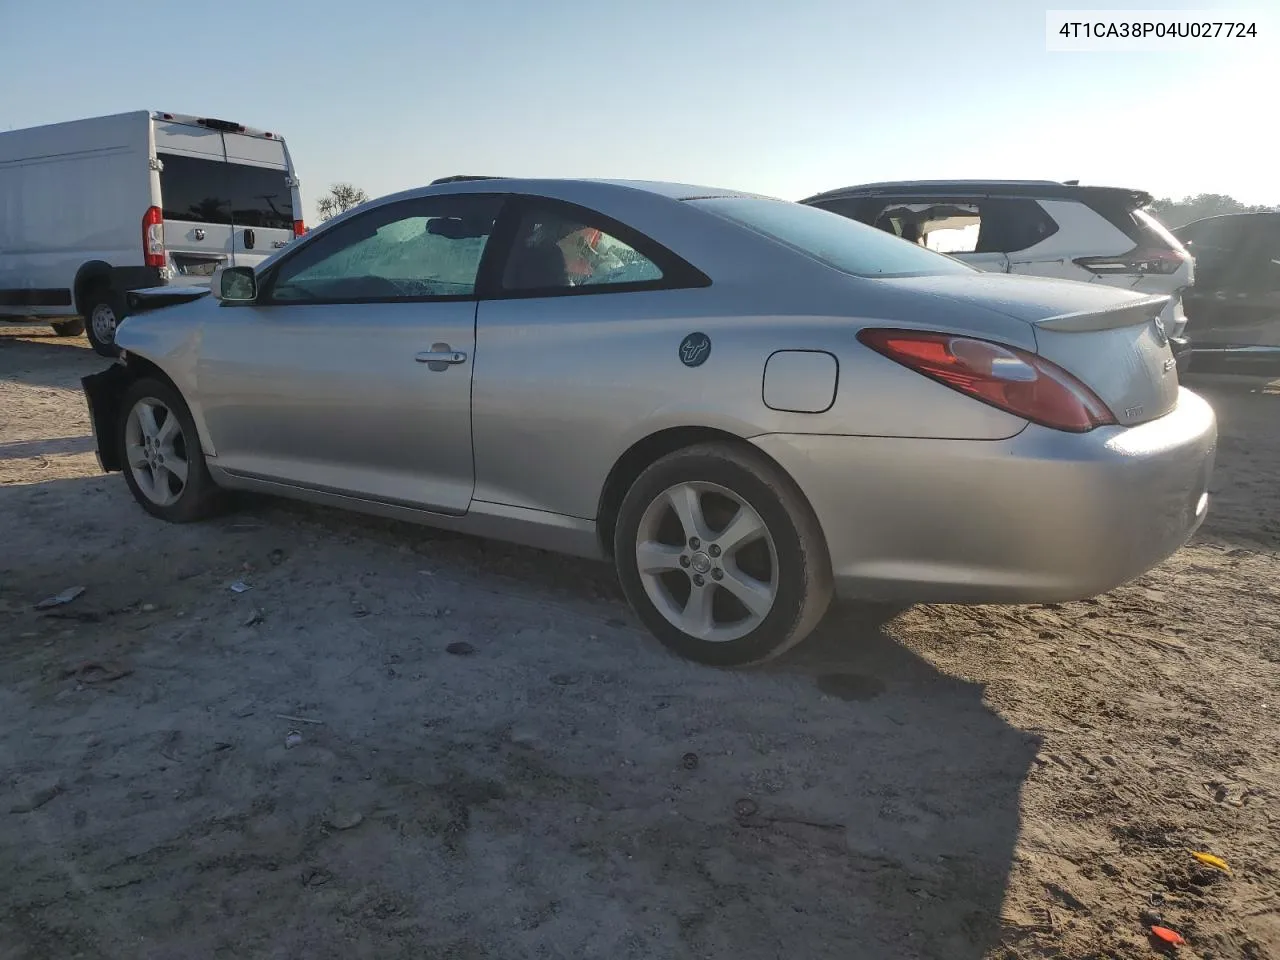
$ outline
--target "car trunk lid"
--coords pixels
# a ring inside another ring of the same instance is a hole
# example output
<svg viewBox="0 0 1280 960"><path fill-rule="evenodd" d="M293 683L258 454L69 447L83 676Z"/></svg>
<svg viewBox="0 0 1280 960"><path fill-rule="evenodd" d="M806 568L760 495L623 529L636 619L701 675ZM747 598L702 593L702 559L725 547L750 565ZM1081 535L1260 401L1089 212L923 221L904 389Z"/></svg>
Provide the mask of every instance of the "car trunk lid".
<svg viewBox="0 0 1280 960"><path fill-rule="evenodd" d="M1152 295L1133 302L1100 309L1066 313L1037 320L1034 325L1039 354L1073 373L1107 404L1121 425L1135 425L1166 415L1176 406L1178 389L1176 365L1160 315L1170 298Z"/></svg>
<svg viewBox="0 0 1280 960"><path fill-rule="evenodd" d="M1108 405L1120 425L1135 425L1164 416L1176 406L1178 390L1176 366L1160 314L1169 301L1168 296L1144 296L1111 287L1058 280L989 274L893 279L880 282L967 303L1022 320L1033 328L1038 354L1074 375Z"/></svg>

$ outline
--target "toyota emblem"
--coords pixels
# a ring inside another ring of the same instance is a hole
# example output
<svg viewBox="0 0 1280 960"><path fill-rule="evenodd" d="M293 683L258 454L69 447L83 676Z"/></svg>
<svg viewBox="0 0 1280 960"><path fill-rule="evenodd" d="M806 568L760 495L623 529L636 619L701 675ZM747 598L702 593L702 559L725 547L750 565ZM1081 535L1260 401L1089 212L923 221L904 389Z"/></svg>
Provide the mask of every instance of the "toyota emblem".
<svg viewBox="0 0 1280 960"><path fill-rule="evenodd" d="M206 231L202 229L198 228L194 230L194 236L197 241L203 241L206 237Z"/></svg>

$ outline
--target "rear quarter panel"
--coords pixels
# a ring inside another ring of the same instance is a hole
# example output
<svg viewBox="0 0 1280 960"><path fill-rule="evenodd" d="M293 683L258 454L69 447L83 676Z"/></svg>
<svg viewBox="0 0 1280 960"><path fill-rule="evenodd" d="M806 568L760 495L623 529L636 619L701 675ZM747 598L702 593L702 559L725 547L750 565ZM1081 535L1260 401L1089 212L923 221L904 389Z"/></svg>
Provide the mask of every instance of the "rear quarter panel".
<svg viewBox="0 0 1280 960"><path fill-rule="evenodd" d="M477 499L593 519L606 477L620 456L637 442L663 429L705 426L744 438L770 433L948 437L995 439L1016 435L1026 422L964 397L862 347L854 336L867 323L918 326L967 324L976 332L1035 349L1027 324L940 301L890 296L875 283L837 275L834 285L800 294L760 283L724 282L699 289L488 301L479 303L473 389L473 426ZM770 354L783 349L827 351L836 357L839 369L833 405L823 413L800 413L769 409L762 396L764 368ZM708 335L713 345L705 364L688 368L678 357L681 340L694 331ZM797 304L806 302L813 312L796 314Z"/></svg>

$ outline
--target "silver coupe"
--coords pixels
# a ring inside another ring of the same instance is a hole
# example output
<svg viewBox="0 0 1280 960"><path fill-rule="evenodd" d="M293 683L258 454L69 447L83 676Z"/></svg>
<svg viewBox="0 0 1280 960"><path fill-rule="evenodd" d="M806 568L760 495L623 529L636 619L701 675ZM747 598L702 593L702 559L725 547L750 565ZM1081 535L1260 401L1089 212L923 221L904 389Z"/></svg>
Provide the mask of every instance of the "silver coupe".
<svg viewBox="0 0 1280 960"><path fill-rule="evenodd" d="M1216 418L1206 401L1181 387L1159 315L1166 299L1083 283L992 275L831 212L734 191L658 183L462 177L370 202L331 220L256 267L224 267L209 290L162 288L137 294L117 336L119 361L85 381L103 470L121 470L138 503L157 518L186 522L210 515L230 488L300 498L611 561L640 620L681 655L714 665L758 662L782 652L813 630L835 596L911 602L1048 602L1090 597L1138 576L1177 550L1204 519L1216 440Z"/></svg>

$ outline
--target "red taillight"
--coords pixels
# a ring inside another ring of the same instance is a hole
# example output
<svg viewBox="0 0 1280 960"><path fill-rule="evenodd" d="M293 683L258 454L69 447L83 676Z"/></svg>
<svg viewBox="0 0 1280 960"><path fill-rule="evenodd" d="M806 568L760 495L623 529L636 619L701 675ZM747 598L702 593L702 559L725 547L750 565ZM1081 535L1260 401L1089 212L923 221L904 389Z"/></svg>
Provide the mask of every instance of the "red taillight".
<svg viewBox="0 0 1280 960"><path fill-rule="evenodd" d="M1034 354L1016 348L969 337L924 331L866 328L857 333L860 342L897 363L968 396L1026 420L1059 430L1081 433L1116 422L1114 415L1095 393L1065 370Z"/></svg>
<svg viewBox="0 0 1280 960"><path fill-rule="evenodd" d="M306 231L305 225L303 220L295 220L293 223L293 232L295 237L300 237L304 235Z"/></svg>
<svg viewBox="0 0 1280 960"><path fill-rule="evenodd" d="M1139 248L1125 254L1113 256L1094 256L1077 258L1072 262L1097 275L1128 274L1146 274L1167 275L1175 273L1189 260L1188 255L1178 250L1170 249L1143 249Z"/></svg>
<svg viewBox="0 0 1280 960"><path fill-rule="evenodd" d="M161 268L165 265L165 252L163 214L159 207L151 206L145 213L142 222L142 234L143 240L144 262L147 267Z"/></svg>

